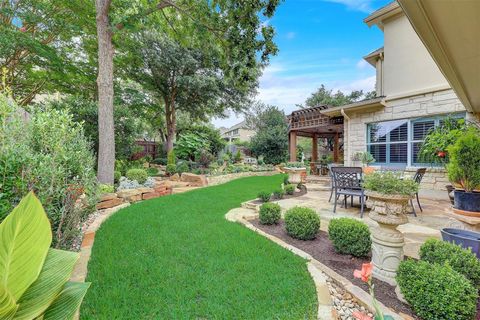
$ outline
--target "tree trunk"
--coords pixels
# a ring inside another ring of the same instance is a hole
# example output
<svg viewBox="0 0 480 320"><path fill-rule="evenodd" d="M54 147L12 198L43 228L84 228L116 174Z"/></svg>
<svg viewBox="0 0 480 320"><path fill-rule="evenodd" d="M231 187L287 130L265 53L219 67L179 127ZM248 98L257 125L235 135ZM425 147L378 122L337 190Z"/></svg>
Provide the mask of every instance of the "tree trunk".
<svg viewBox="0 0 480 320"><path fill-rule="evenodd" d="M173 150L173 144L175 139L176 129L176 121L175 108L173 100L167 99L165 99L165 108L167 133L166 142L166 149L167 153Z"/></svg>
<svg viewBox="0 0 480 320"><path fill-rule="evenodd" d="M109 21L109 12L111 0L96 0L96 19L98 43L98 76L97 80L99 109L98 114L99 145L98 152L98 168L97 175L99 183L108 184L113 184L114 180L115 146L114 132L113 101L114 92L113 85L113 60L114 50L112 40L112 32Z"/></svg>

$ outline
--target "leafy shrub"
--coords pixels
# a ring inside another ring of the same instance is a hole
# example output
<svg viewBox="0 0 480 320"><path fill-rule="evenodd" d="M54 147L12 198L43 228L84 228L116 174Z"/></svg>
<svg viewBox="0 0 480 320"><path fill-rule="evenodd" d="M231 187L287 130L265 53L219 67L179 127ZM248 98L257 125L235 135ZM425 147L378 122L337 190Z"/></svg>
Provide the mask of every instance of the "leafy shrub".
<svg viewBox="0 0 480 320"><path fill-rule="evenodd" d="M276 189L273 193L274 197L277 199L282 199L284 197L285 193L286 192L282 189Z"/></svg>
<svg viewBox="0 0 480 320"><path fill-rule="evenodd" d="M463 275L472 282L472 283L476 288L480 289L480 262L477 258L476 255L469 250L465 250L460 246L452 243L441 241L437 239L429 239L420 247L420 259L432 263L444 264L447 263L456 271Z"/></svg>
<svg viewBox="0 0 480 320"><path fill-rule="evenodd" d="M293 195L295 191L296 187L294 184L288 184L286 185L285 186L285 190L286 194L291 195Z"/></svg>
<svg viewBox="0 0 480 320"><path fill-rule="evenodd" d="M281 209L279 205L275 203L265 203L260 206L259 215L259 219L261 224L268 225L277 224L281 217Z"/></svg>
<svg viewBox="0 0 480 320"><path fill-rule="evenodd" d="M378 192L384 194L390 194L411 195L418 192L418 184L412 179L401 179L397 173L391 172L374 172L365 176L363 185L366 190Z"/></svg>
<svg viewBox="0 0 480 320"><path fill-rule="evenodd" d="M195 160L201 166L205 168L207 167L214 161L215 157L210 153L206 150L201 150L199 154L196 155Z"/></svg>
<svg viewBox="0 0 480 320"><path fill-rule="evenodd" d="M114 187L113 185L105 184L99 184L99 191L101 194L108 193L113 193L114 191Z"/></svg>
<svg viewBox="0 0 480 320"><path fill-rule="evenodd" d="M330 220L328 229L329 237L332 242L336 252L343 254L350 254L359 257L366 256L370 253L371 247L371 243L370 232L368 226L362 222L351 218L339 218Z"/></svg>
<svg viewBox="0 0 480 320"><path fill-rule="evenodd" d="M158 169L154 167L150 167L145 171L147 171L147 175L150 176L154 176L158 175Z"/></svg>
<svg viewBox="0 0 480 320"><path fill-rule="evenodd" d="M262 199L260 200L264 202L269 202L271 197L271 193L263 191L258 194L258 198Z"/></svg>
<svg viewBox="0 0 480 320"><path fill-rule="evenodd" d="M68 248L79 231L78 226L85 218L96 202L97 184L95 169L95 160L91 143L86 139L81 125L74 122L71 115L65 110L60 111L40 106L31 111L29 121L23 120L24 111L17 107L15 103L0 95L0 165L1 187L0 198L0 222L4 218L29 190L33 190L43 204L51 222L52 229L54 236L54 246ZM87 206L75 206L75 203L84 192Z"/></svg>
<svg viewBox="0 0 480 320"><path fill-rule="evenodd" d="M240 151L241 150L237 150L236 155L235 153L234 161L237 163L241 162L242 158L242 155Z"/></svg>
<svg viewBox="0 0 480 320"><path fill-rule="evenodd" d="M190 170L187 162L183 161L179 161L177 164L176 168L176 172L180 174L181 174L185 172L189 172L189 170Z"/></svg>
<svg viewBox="0 0 480 320"><path fill-rule="evenodd" d="M160 165L167 165L167 158L157 158L153 160L152 163Z"/></svg>
<svg viewBox="0 0 480 320"><path fill-rule="evenodd" d="M352 156L352 160L355 161L360 161L365 166L367 166L375 162L375 159L371 153L367 152L357 152Z"/></svg>
<svg viewBox="0 0 480 320"><path fill-rule="evenodd" d="M118 183L120 179L122 174L121 173L120 171L115 170L114 173L114 182L117 183Z"/></svg>
<svg viewBox="0 0 480 320"><path fill-rule="evenodd" d="M458 139L454 145L449 147L448 151L450 155L450 162L447 167L448 174L450 180L460 184L464 188L466 192L472 192L473 190L480 189L480 132L474 128L470 128Z"/></svg>
<svg viewBox="0 0 480 320"><path fill-rule="evenodd" d="M284 185L286 185L290 184L289 181L289 177L288 175L284 175L283 180Z"/></svg>
<svg viewBox="0 0 480 320"><path fill-rule="evenodd" d="M264 157L260 155L257 159L258 166L259 165L263 165L265 164Z"/></svg>
<svg viewBox="0 0 480 320"><path fill-rule="evenodd" d="M290 168L304 168L307 166L304 163L300 162L287 162L287 165L286 163L285 167Z"/></svg>
<svg viewBox="0 0 480 320"><path fill-rule="evenodd" d="M4 220L0 225L0 237L5 248L15 248L10 252L2 254L2 275L4 279L2 286L2 297L0 316L3 319L72 319L91 283L68 282L68 280L79 257L78 253L59 250L50 248L52 240L51 225L39 201L31 191Z"/></svg>
<svg viewBox="0 0 480 320"><path fill-rule="evenodd" d="M142 184L147 180L148 176L147 171L143 169L131 169L126 172L126 177L130 180L135 180L139 183Z"/></svg>
<svg viewBox="0 0 480 320"><path fill-rule="evenodd" d="M478 295L477 289L462 275L455 271L449 265L431 264L425 261L419 261L407 260L401 262L397 272L396 279L401 291L405 298L411 306L416 315L423 319L473 320L476 313L476 306Z"/></svg>
<svg viewBox="0 0 480 320"><path fill-rule="evenodd" d="M320 219L316 212L310 208L300 207L295 207L288 210L285 215L285 221L287 233L294 238L304 240L310 240L315 238L318 231L320 227Z"/></svg>
<svg viewBox="0 0 480 320"><path fill-rule="evenodd" d="M176 165L174 164L167 164L166 168L166 172L168 176L175 174L176 172Z"/></svg>
<svg viewBox="0 0 480 320"><path fill-rule="evenodd" d="M176 158L174 150L170 150L172 151L168 152L167 159L167 165L173 165L171 164L175 165L176 163Z"/></svg>

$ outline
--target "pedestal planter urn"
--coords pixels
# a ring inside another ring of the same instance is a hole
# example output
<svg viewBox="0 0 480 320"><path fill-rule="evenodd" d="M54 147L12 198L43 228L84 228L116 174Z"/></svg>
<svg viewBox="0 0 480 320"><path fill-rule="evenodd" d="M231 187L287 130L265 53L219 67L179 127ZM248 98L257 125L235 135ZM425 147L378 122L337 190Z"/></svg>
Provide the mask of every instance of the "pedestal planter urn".
<svg viewBox="0 0 480 320"><path fill-rule="evenodd" d="M407 195L398 195L384 194L372 191L367 191L364 193L368 196L367 207L371 208L369 215L371 219L377 222L380 225L372 230L372 261L374 266L373 273L374 277L395 286L396 284L395 278L398 267L404 256L404 235L396 229L399 225L407 223L408 219L406 215L410 209L409 202L411 196Z"/></svg>
<svg viewBox="0 0 480 320"><path fill-rule="evenodd" d="M287 173L289 177L288 179L290 184L304 184L306 181L307 172L306 171L306 167L284 167L283 170Z"/></svg>

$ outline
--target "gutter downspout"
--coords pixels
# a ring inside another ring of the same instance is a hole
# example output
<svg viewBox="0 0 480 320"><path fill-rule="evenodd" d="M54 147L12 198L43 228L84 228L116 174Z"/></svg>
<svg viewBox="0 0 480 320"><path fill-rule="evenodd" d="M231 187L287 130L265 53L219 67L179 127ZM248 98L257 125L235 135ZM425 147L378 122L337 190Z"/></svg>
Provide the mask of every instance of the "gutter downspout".
<svg viewBox="0 0 480 320"><path fill-rule="evenodd" d="M340 111L343 117L348 120L347 127L347 132L348 136L347 137L344 133L344 142L346 137L347 139L347 149L348 165L350 164L351 158L351 149L350 136L351 132L350 127L350 118L345 112L343 108ZM345 160L344 161L345 163Z"/></svg>

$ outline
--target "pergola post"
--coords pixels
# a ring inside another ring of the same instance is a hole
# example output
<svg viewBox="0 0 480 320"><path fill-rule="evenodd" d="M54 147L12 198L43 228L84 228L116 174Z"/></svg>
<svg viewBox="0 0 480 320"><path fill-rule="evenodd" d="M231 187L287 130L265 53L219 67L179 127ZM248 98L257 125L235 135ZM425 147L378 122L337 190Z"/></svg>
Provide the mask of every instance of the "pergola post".
<svg viewBox="0 0 480 320"><path fill-rule="evenodd" d="M312 162L317 162L318 160L318 138L317 134L314 133L312 137Z"/></svg>
<svg viewBox="0 0 480 320"><path fill-rule="evenodd" d="M337 131L334 137L334 146L333 155L334 161L336 164L339 160L339 134Z"/></svg>
<svg viewBox="0 0 480 320"><path fill-rule="evenodd" d="M290 162L296 162L296 150L297 140L297 136L295 131L290 131L289 136L289 146Z"/></svg>

